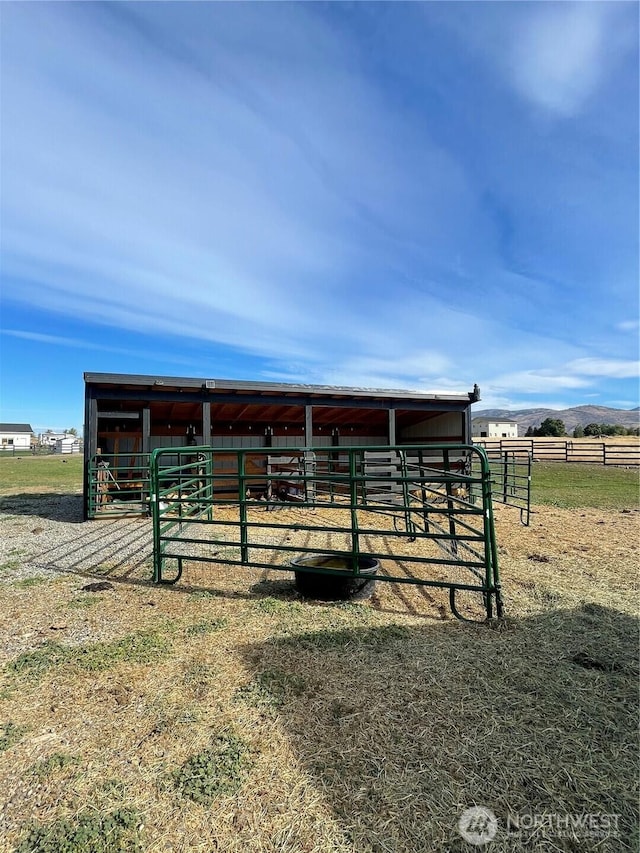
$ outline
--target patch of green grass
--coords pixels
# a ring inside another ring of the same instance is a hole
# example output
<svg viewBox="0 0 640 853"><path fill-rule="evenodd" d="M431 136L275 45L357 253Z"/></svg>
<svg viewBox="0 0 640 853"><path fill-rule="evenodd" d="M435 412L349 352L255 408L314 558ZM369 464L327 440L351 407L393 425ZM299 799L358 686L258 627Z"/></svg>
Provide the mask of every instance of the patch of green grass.
<svg viewBox="0 0 640 853"><path fill-rule="evenodd" d="M112 777L109 777L100 782L98 789L106 793L106 794L115 796L120 799L124 798L126 791L125 783L120 779Z"/></svg>
<svg viewBox="0 0 640 853"><path fill-rule="evenodd" d="M37 576L33 577L29 577L15 581L12 585L16 588L21 589L28 589L48 582L49 578L44 576Z"/></svg>
<svg viewBox="0 0 640 853"><path fill-rule="evenodd" d="M242 701L254 707L276 710L282 707L289 698L302 695L307 690L307 683L304 678L294 674L275 669L276 670L267 670L257 675L255 679L237 690L235 696L236 701Z"/></svg>
<svg viewBox="0 0 640 853"><path fill-rule="evenodd" d="M86 596L74 598L67 602L66 607L73 609L83 609L92 607L104 600L102 596Z"/></svg>
<svg viewBox="0 0 640 853"><path fill-rule="evenodd" d="M49 823L32 822L14 853L116 853L138 853L143 850L139 835L141 822L139 814L133 809L122 808L113 812L102 814L95 811L85 811L71 818L61 818Z"/></svg>
<svg viewBox="0 0 640 853"><path fill-rule="evenodd" d="M174 786L181 794L197 803L207 806L211 804L216 797L235 794L243 784L253 763L248 745L241 738L229 733L223 733L216 737L211 748L203 751L189 758L172 776Z"/></svg>
<svg viewBox="0 0 640 853"><path fill-rule="evenodd" d="M372 630L364 634L359 628L325 629L308 633L274 639L268 641L281 646L291 645L301 649L314 649L318 650L353 647L364 644L369 648L377 651L385 648L391 643L401 640L406 640L411 636L408 627L391 624Z"/></svg>
<svg viewBox="0 0 640 853"><path fill-rule="evenodd" d="M304 608L299 602L280 599L269 596L258 600L253 605L259 612L275 615L290 613L300 613Z"/></svg>
<svg viewBox="0 0 640 853"><path fill-rule="evenodd" d="M71 651L63 647L59 644L54 642L47 642L38 649L20 654L17 658L7 663L6 668L8 672L29 678L37 679L48 670L67 661Z"/></svg>
<svg viewBox="0 0 640 853"><path fill-rule="evenodd" d="M19 457L0 458L0 476L1 490L3 494L16 494L25 488L29 489L40 488L62 492L70 492L77 491L82 488L83 466L83 454L75 454L68 456L53 455L40 457L23 454Z"/></svg>
<svg viewBox="0 0 640 853"><path fill-rule="evenodd" d="M227 619L223 617L219 618L214 618L189 625L185 630L185 636L190 637L201 636L209 634L222 629L227 626Z"/></svg>
<svg viewBox="0 0 640 853"><path fill-rule="evenodd" d="M32 680L37 679L51 669L63 666L74 666L87 671L102 671L113 667L122 662L150 663L168 654L171 647L166 635L156 632L139 632L109 643L99 643L73 647L66 647L54 642L49 642L37 649L22 654L5 666L10 673Z"/></svg>
<svg viewBox="0 0 640 853"><path fill-rule="evenodd" d="M627 509L638 508L640 500L639 475L637 470L600 465L569 463L548 463L538 462L532 464L532 503L557 506L565 508L586 507L613 509Z"/></svg>
<svg viewBox="0 0 640 853"><path fill-rule="evenodd" d="M28 729L27 727L17 725L10 721L0 726L0 752L4 752L20 741Z"/></svg>
<svg viewBox="0 0 640 853"><path fill-rule="evenodd" d="M558 606L562 599L562 595L555 590L536 584L533 588L533 597L548 607L554 607Z"/></svg>
<svg viewBox="0 0 640 853"><path fill-rule="evenodd" d="M35 764L30 768L30 772L39 779L46 778L56 773L54 772L79 764L79 757L70 753L58 752L51 755Z"/></svg>
<svg viewBox="0 0 640 853"><path fill-rule="evenodd" d="M197 600L201 599L206 600L214 598L215 596L214 594L206 590L195 590L189 593L190 597Z"/></svg>
<svg viewBox="0 0 640 853"><path fill-rule="evenodd" d="M203 701L213 688L218 673L217 669L210 664L196 660L187 665L182 676L182 681L189 692L196 700Z"/></svg>

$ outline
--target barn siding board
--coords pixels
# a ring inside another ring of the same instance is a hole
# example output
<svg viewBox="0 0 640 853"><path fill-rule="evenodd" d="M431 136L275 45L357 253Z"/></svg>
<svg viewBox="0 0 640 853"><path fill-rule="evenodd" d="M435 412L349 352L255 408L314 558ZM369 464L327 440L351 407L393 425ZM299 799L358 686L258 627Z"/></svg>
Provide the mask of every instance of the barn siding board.
<svg viewBox="0 0 640 853"><path fill-rule="evenodd" d="M401 429L400 435L402 442L409 443L411 439L427 439L431 437L441 440L449 439L453 441L465 442L464 417L461 419L458 413L447 413L436 417L429 418L424 421Z"/></svg>

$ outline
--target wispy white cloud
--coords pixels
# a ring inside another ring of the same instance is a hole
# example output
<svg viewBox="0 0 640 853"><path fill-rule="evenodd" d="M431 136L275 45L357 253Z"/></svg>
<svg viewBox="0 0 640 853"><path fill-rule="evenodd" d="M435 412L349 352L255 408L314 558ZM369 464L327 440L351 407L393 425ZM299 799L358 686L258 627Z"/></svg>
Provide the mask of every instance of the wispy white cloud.
<svg viewBox="0 0 640 853"><path fill-rule="evenodd" d="M7 329L1 329L0 333L8 336L41 343L82 348L90 348L93 346L89 343L78 339L23 330Z"/></svg>
<svg viewBox="0 0 640 853"><path fill-rule="evenodd" d="M628 332L637 332L640 327L640 320L627 320L619 322L616 326L617 330Z"/></svg>
<svg viewBox="0 0 640 853"><path fill-rule="evenodd" d="M112 346L94 341L89 341L81 339L17 329L0 329L0 334L10 337L41 344L74 348L89 351L96 351L128 356L137 359L143 359L194 367L198 367L198 361L194 359L183 358L176 354L165 350L161 351L151 351L142 347L136 349Z"/></svg>
<svg viewBox="0 0 640 853"><path fill-rule="evenodd" d="M530 3L527 12L517 22L512 33L509 61L513 74L513 84L520 93L535 104L561 116L570 116L579 111L600 82L607 64L608 34L612 4L594 2Z"/></svg>
<svg viewBox="0 0 640 853"><path fill-rule="evenodd" d="M637 12L633 4L582 0L566 0L566 2L546 2L478 4L423 4L424 13L429 22L456 36L469 50L473 56L479 57L497 72L503 85L515 91L527 104L535 106L550 116L569 118L587 109L589 101L607 81L623 57L633 55L637 48Z"/></svg>
<svg viewBox="0 0 640 853"><path fill-rule="evenodd" d="M323 6L216 4L124 4L51 7L14 4L3 17L3 271L7 304L32 306L92 327L99 324L158 340L169 335L173 345L148 356L171 363L194 364L176 351L180 341L204 351L198 366L215 375L216 354L253 358L261 375L340 384L469 390L475 381L504 396L586 388L596 377L619 378L626 367L595 372L602 351L624 356L623 349L577 345L566 316L596 335L629 310L628 288L620 288L620 305L590 301L601 285L596 273L587 285L575 269L605 255L592 235L624 215L598 155L597 199L610 196L608 209L594 208L592 185L568 162L584 140L571 137L566 149L546 139L535 158L520 143L531 129L514 120L512 95L492 113L495 92L486 76L452 73L450 56L466 62L474 28L464 24L465 48L451 54L451 39L442 47L420 16L486 15L497 60L525 100L559 116L577 114L610 71L606 46L615 30L618 13L580 9L594 4L509 4L504 25L492 5L425 4L416 14L416 41L433 40L408 69L409 84L401 92L393 85L404 57L360 40ZM404 45L413 8L392 12ZM39 343L86 348L82 341L43 333ZM92 348L135 357L135 348L104 345ZM557 195L571 208L558 211ZM444 89L431 81L445 74Z"/></svg>
<svg viewBox="0 0 640 853"><path fill-rule="evenodd" d="M21 300L92 322L210 342L263 357L304 360L310 370L390 381L419 382L445 370L448 336L444 323L455 319L439 281L432 282L428 296L409 295L419 310L407 326L407 310L394 304L403 279L394 252L454 249L460 234L477 243L482 229L472 192L457 162L425 136L419 139L400 114L391 119L375 91L355 71L342 40L317 20L312 23L316 46L292 76L263 41L240 63L234 47L242 35L228 24L216 30L215 62L202 28L179 28L176 37L190 63L158 52L154 79L144 69L149 57L130 50L126 38L117 51L103 49L116 35L107 28L98 40L91 20L63 19L51 19L49 29L30 34L38 53L27 75L20 73L5 99L11 130L4 148L18 168L7 171L4 271L19 282ZM59 84L58 45L72 39L79 42L77 60L88 68L80 91ZM432 319L440 318L434 344L421 363L404 358L405 340L422 335L417 320L427 305ZM141 83L117 111L105 96L105 80L121 80L125 66ZM312 29L306 13L294 12L291 23L299 38L280 40L279 49L299 57L296 46ZM143 10L137 23L150 34L148 40L167 39L171 18L151 23ZM56 148L39 145L44 124L57 141ZM395 368L376 356L375 352L394 352ZM16 45L4 62L22 63ZM396 153L402 150L412 163L408 171ZM327 349L335 364L322 367ZM315 66L329 54L333 65Z"/></svg>
<svg viewBox="0 0 640 853"><path fill-rule="evenodd" d="M522 395L549 395L549 400L553 401L553 394L579 390L583 399L602 396L600 393L591 393L586 390L603 378L614 380L636 378L640 377L640 362L585 357L570 360L555 367L542 368L491 375L482 380L483 407L512 408L530 408L533 404L521 399ZM556 401L543 405L547 408L568 408L572 403ZM541 400L536 400L535 406L542 406Z"/></svg>
<svg viewBox="0 0 640 853"><path fill-rule="evenodd" d="M596 376L613 378L617 379L636 378L640 378L640 361L607 359L588 357L572 360L566 365L566 369L573 374L592 377Z"/></svg>
<svg viewBox="0 0 640 853"><path fill-rule="evenodd" d="M527 370L501 374L490 379L490 387L493 392L504 393L514 388L521 394L533 394L544 393L548 394L553 391L588 387L589 383L586 379L566 373L565 374L548 371Z"/></svg>

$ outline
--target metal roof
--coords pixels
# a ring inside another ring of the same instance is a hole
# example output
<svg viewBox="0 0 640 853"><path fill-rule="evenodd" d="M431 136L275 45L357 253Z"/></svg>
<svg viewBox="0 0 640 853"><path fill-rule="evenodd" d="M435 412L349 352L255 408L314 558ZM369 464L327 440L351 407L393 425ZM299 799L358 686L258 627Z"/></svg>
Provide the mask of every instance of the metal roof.
<svg viewBox="0 0 640 853"><path fill-rule="evenodd" d="M385 399L426 401L474 402L479 399L479 390L477 386L470 392L453 393L448 391L423 392L414 390L384 389L306 384L282 383L223 379L197 378L127 374L95 373L85 372L84 378L86 385L121 386L152 388L157 391L164 386L168 388L233 392L273 393L324 397Z"/></svg>
<svg viewBox="0 0 640 853"><path fill-rule="evenodd" d="M33 431L30 424L12 424L0 423L0 433L33 433Z"/></svg>

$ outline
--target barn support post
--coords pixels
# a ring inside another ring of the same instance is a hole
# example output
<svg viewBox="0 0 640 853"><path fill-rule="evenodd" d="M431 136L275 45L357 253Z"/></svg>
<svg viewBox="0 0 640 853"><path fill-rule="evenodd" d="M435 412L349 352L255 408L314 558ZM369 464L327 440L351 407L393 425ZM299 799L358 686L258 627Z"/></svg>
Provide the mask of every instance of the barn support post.
<svg viewBox="0 0 640 853"><path fill-rule="evenodd" d="M150 407L147 406L142 409L142 436L141 449L143 453L150 453L150 440L151 428Z"/></svg>
<svg viewBox="0 0 640 853"><path fill-rule="evenodd" d="M305 447L310 449L313 445L313 407L310 405L305 405Z"/></svg>
<svg viewBox="0 0 640 853"><path fill-rule="evenodd" d="M97 452L97 431L98 427L97 406L97 401L93 395L92 391L89 391L86 398L85 405L84 452L83 505L83 514L85 521L90 518L91 489L90 478L91 461L95 456Z"/></svg>
<svg viewBox="0 0 640 853"><path fill-rule="evenodd" d="M461 413L462 425L461 433L463 442L469 445L473 444L472 439L471 414L470 407L465 411Z"/></svg>
<svg viewBox="0 0 640 853"><path fill-rule="evenodd" d="M93 457L97 452L98 413L97 400L98 399L92 398L89 401L88 434L87 438L85 440L85 445L88 449L89 457Z"/></svg>
<svg viewBox="0 0 640 853"><path fill-rule="evenodd" d="M391 447L396 445L396 414L395 409L390 407L388 411L388 443Z"/></svg>
<svg viewBox="0 0 640 853"><path fill-rule="evenodd" d="M211 406L210 402L202 402L202 433L203 437L202 441L203 445L208 446L211 444Z"/></svg>

